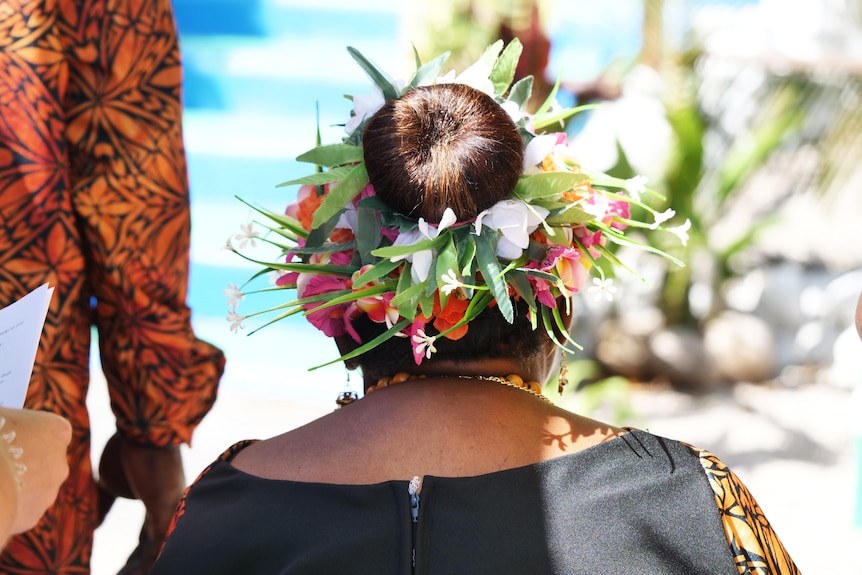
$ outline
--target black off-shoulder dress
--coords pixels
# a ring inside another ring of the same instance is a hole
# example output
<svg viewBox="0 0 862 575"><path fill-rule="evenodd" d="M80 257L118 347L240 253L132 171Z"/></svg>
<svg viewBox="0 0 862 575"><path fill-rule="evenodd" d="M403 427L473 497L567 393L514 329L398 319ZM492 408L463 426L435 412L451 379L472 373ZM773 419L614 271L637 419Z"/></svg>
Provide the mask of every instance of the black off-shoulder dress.
<svg viewBox="0 0 862 575"><path fill-rule="evenodd" d="M795 574L799 572L746 488L715 456L687 445L637 430L585 450L531 465L473 477L423 477L418 496L409 481L399 480L370 485L341 485L264 479L239 471L229 461L251 441L238 443L204 471L185 496L152 575L201 573L238 575L349 574L355 575L530 574L638 575L643 574Z"/></svg>

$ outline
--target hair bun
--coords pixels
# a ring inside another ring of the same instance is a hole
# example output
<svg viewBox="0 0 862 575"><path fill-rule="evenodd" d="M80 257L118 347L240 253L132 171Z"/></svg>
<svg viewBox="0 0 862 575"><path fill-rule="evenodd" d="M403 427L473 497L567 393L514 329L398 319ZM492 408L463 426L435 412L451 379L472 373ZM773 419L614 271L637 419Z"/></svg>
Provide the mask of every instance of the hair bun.
<svg viewBox="0 0 862 575"><path fill-rule="evenodd" d="M469 220L511 194L522 171L523 155L523 142L517 127L502 107L490 96L463 84L442 84L415 88L398 99L387 102L367 123L363 136L364 158L370 181L374 187L376 195L393 209L409 217L422 217L430 222L439 222L446 207L451 208L459 221Z"/></svg>

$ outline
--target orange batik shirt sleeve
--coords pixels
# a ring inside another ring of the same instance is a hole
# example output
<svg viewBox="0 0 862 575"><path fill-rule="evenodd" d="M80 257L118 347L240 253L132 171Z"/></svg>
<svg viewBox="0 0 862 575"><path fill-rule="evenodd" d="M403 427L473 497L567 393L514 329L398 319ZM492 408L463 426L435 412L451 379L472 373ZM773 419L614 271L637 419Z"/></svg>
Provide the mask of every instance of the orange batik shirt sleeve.
<svg viewBox="0 0 862 575"><path fill-rule="evenodd" d="M699 458L715 497L715 501L720 513L726 537L740 575L800 575L799 570L779 539L754 497L747 488L733 472L712 453L692 447L699 454Z"/></svg>

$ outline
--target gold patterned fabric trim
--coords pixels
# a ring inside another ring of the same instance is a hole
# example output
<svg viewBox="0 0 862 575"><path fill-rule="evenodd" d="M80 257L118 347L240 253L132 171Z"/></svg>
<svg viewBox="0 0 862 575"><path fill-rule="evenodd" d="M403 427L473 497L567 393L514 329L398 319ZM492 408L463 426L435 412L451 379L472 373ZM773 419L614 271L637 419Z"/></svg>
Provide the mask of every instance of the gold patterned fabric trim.
<svg viewBox="0 0 862 575"><path fill-rule="evenodd" d="M716 504L719 510L727 539L740 575L799 575L800 572L774 531L757 502L747 488L731 470L713 454L689 445L698 455L715 497Z"/></svg>

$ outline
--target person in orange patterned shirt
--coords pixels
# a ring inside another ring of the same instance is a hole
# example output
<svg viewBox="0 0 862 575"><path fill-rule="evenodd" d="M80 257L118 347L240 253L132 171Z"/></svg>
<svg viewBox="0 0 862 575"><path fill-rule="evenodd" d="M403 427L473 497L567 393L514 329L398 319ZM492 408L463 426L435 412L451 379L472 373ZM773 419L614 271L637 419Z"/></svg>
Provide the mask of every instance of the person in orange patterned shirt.
<svg viewBox="0 0 862 575"><path fill-rule="evenodd" d="M71 472L55 503L35 528L12 539L0 559L0 573L88 573L93 532L116 495L142 499L147 510L140 543L122 573L145 573L156 554L185 483L179 449L213 404L225 361L221 350L195 337L186 300L189 259L190 214L186 164L181 125L181 68L176 27L170 0L0 0L0 302L12 302L46 281L55 288L25 407L55 412L69 419L74 433L68 457ZM90 462L89 425L86 403L92 324L97 327L101 359L118 428L101 457L99 483L94 480Z"/></svg>

